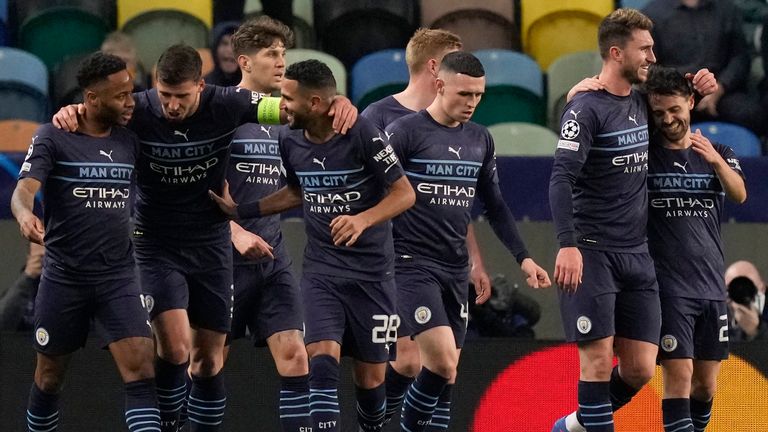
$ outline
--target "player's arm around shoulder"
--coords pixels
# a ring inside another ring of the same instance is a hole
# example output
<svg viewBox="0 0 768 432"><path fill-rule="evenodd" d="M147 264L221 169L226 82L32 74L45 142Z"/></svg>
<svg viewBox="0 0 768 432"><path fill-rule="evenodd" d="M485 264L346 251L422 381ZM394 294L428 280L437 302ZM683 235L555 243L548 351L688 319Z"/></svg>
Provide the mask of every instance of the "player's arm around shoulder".
<svg viewBox="0 0 768 432"><path fill-rule="evenodd" d="M746 186L739 162L735 154L731 148L720 145L715 146L697 129L691 136L692 149L708 162L716 173L726 195L730 200L739 204L745 202L747 198Z"/></svg>

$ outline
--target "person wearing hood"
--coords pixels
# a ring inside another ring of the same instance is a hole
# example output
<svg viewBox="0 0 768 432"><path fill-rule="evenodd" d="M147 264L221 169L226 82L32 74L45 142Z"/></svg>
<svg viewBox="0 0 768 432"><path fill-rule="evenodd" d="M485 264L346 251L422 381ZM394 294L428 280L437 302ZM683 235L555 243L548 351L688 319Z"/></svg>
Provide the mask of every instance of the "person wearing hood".
<svg viewBox="0 0 768 432"><path fill-rule="evenodd" d="M233 34L238 28L240 24L234 21L228 21L217 24L212 31L213 38L212 39L211 50L214 61L214 69L204 77L204 81L208 84L223 86L236 86L241 80L241 74L233 49L231 39Z"/></svg>

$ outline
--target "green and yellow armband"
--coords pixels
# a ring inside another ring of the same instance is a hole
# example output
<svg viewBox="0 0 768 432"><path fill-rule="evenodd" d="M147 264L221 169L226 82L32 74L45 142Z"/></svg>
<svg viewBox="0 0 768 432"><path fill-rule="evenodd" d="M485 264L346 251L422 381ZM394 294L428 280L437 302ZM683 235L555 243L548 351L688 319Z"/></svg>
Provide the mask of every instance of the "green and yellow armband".
<svg viewBox="0 0 768 432"><path fill-rule="evenodd" d="M259 102L257 108L257 121L259 124L278 125L280 124L280 97L262 97Z"/></svg>

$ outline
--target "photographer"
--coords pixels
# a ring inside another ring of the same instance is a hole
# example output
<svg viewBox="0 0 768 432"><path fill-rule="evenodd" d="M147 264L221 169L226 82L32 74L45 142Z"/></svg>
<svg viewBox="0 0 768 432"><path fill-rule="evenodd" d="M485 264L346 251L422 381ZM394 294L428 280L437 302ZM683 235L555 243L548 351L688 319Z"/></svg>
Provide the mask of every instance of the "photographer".
<svg viewBox="0 0 768 432"><path fill-rule="evenodd" d="M541 312L540 306L534 299L519 291L517 284L509 282L503 274L496 274L491 281L492 286L491 297L485 305L475 305L474 296L470 294L469 303L469 314L471 318L468 324L468 337L512 337L533 339L535 337L533 326L538 322ZM471 283L469 293L474 293L474 289Z"/></svg>
<svg viewBox="0 0 768 432"><path fill-rule="evenodd" d="M729 341L750 341L760 339L768 339L768 324L762 320L758 311L754 304L755 299L757 295L757 288L752 280L746 277L740 276L733 279L728 285L728 302L731 321L730 320Z"/></svg>

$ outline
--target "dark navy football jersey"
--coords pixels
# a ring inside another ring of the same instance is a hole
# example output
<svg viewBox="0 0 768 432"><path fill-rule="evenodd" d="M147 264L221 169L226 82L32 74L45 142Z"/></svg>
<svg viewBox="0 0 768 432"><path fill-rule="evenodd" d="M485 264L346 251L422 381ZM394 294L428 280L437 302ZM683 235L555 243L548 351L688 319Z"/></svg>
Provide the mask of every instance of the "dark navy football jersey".
<svg viewBox="0 0 768 432"><path fill-rule="evenodd" d="M726 294L724 279L724 259L721 241L720 222L723 207L725 192L713 168L693 148L673 150L654 143L650 149L648 184L649 202L648 243L655 264L661 297L682 297L711 300L725 300ZM714 147L731 168L743 176L738 159L730 147L714 143Z"/></svg>
<svg viewBox="0 0 768 432"><path fill-rule="evenodd" d="M50 279L64 281L72 280L89 281L133 275L133 250L129 235L130 229L130 197L134 166L138 156L139 146L136 135L122 127L113 127L110 136L102 138L62 131L47 123L37 130L19 177L37 179L43 184L46 261L46 274Z"/></svg>
<svg viewBox="0 0 768 432"><path fill-rule="evenodd" d="M376 205L388 192L388 187L403 175L402 170L393 151L384 134L364 118L359 118L346 135L337 135L327 142L320 144L311 143L304 136L304 130L292 130L280 136L280 148L288 184L302 189L303 209L307 239L303 267L304 273L314 273L353 279L379 281L393 277L393 247L390 221L367 228L352 247L333 245L330 223L337 216L358 214Z"/></svg>
<svg viewBox="0 0 768 432"><path fill-rule="evenodd" d="M231 146L230 163L227 174L231 194L236 202L247 202L256 201L278 190L284 182L281 174L282 168L278 139L279 132L285 127L247 123L236 130ZM275 251L282 250L282 236L280 226L280 216L276 214L257 218L240 219L237 223L245 229L262 237ZM236 264L254 263L245 258L238 252L234 250L233 257Z"/></svg>
<svg viewBox="0 0 768 432"><path fill-rule="evenodd" d="M471 218L470 213L476 196L483 202L489 220L496 234L519 261L528 256L517 232L514 220L500 193L496 165L494 144L486 128L471 122L454 127L446 127L436 122L425 109L397 120L388 126L385 133L400 160L404 170L416 193L416 204L393 220L393 233L396 255L409 256L415 261L450 271L466 273L468 264L468 255L466 245L467 226Z"/></svg>
<svg viewBox="0 0 768 432"><path fill-rule="evenodd" d="M646 252L647 193L648 145L649 138L646 101L641 93L633 90L629 96L621 97L602 91L580 93L567 104L561 118L561 130L551 175L549 198L560 247L577 246L609 251Z"/></svg>
<svg viewBox="0 0 768 432"><path fill-rule="evenodd" d="M199 106L195 113L180 122L170 122L164 118L156 90L150 90L135 94L136 107L129 127L139 135L141 146L141 156L137 165L138 179L136 213L137 225L141 230L184 241L203 241L220 236L227 222L224 215L208 195L208 189L220 193L225 177L228 161L230 144L237 127L247 122L255 121L260 94L234 87L206 86L200 96ZM220 229L211 229L212 224L218 224Z"/></svg>
<svg viewBox="0 0 768 432"><path fill-rule="evenodd" d="M369 105L365 109L360 115L374 123L381 131L385 130L387 126L396 120L406 115L414 113L415 112L403 106L392 96L388 96L380 100Z"/></svg>

